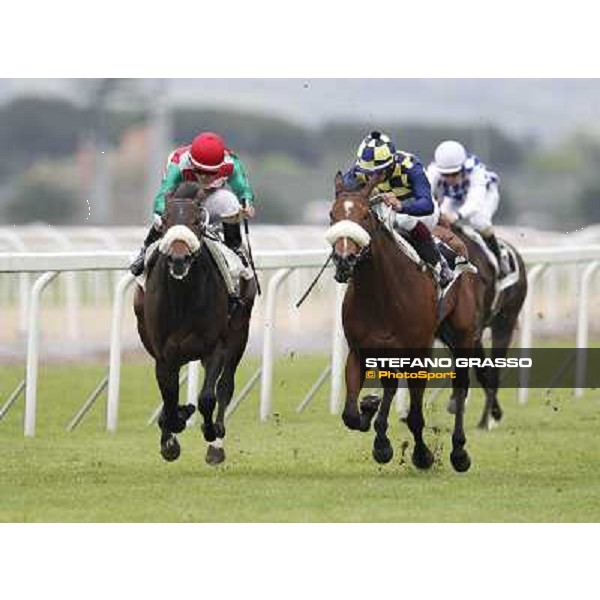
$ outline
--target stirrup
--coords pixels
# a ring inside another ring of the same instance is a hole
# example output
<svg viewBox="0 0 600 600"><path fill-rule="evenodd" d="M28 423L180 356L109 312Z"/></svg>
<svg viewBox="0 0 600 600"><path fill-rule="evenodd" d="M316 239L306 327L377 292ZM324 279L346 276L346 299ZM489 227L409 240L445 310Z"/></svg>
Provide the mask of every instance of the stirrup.
<svg viewBox="0 0 600 600"><path fill-rule="evenodd" d="M434 268L440 287L444 289L452 282L453 278L453 274L452 270L448 266L448 265L442 262L437 264L440 264L440 268L439 272Z"/></svg>

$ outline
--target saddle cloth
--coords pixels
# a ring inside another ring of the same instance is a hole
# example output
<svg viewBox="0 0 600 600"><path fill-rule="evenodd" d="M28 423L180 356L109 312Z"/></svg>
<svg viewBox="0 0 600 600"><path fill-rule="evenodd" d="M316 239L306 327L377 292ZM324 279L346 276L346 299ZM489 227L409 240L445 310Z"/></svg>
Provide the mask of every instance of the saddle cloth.
<svg viewBox="0 0 600 600"><path fill-rule="evenodd" d="M238 295L240 288L240 277L249 280L253 278L253 274L250 268L244 266L240 257L222 242L208 238L204 238L203 241L206 245L226 285L229 295ZM143 274L136 278L137 283L145 290L145 285L147 273L147 266L154 255L158 250L161 240L157 240L146 249L144 264L145 266Z"/></svg>
<svg viewBox="0 0 600 600"><path fill-rule="evenodd" d="M502 255L508 258L508 262L510 269L509 273L501 279L496 281L496 298L504 290L510 287L519 281L520 275L520 269L519 262L512 247L507 244L503 239L497 238ZM495 255L489 248L480 234L473 228L467 225L460 225L464 234L480 247L492 265L495 271L497 276L499 272L499 266Z"/></svg>

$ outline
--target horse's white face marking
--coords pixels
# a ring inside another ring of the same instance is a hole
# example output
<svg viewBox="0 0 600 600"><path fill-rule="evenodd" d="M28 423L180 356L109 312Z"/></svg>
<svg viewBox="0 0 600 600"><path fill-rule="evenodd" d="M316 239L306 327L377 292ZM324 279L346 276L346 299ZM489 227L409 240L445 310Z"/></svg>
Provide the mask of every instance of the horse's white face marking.
<svg viewBox="0 0 600 600"><path fill-rule="evenodd" d="M350 200L346 200L343 204L344 205L345 215L348 218L350 216L350 212L351 210L354 206L354 202Z"/></svg>
<svg viewBox="0 0 600 600"><path fill-rule="evenodd" d="M348 253L348 239L349 238L345 237L343 239L343 256L346 256Z"/></svg>

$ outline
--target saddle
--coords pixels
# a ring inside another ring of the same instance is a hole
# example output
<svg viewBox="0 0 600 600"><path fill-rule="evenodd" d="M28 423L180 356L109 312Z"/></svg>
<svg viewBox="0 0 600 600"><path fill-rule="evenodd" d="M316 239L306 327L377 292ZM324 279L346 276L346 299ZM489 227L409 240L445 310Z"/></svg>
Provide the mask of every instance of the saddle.
<svg viewBox="0 0 600 600"><path fill-rule="evenodd" d="M408 239L405 233L399 230L394 226L396 213L391 208L384 204L377 204L372 209L378 219L392 234L400 250L423 271L430 267L424 262ZM438 301L442 300L462 273L468 272L477 273L476 267L464 256L455 251L449 244L435 235L433 235L434 240L442 257L446 262L453 273L453 278L445 288L441 289L438 282L435 273L432 273L438 288Z"/></svg>

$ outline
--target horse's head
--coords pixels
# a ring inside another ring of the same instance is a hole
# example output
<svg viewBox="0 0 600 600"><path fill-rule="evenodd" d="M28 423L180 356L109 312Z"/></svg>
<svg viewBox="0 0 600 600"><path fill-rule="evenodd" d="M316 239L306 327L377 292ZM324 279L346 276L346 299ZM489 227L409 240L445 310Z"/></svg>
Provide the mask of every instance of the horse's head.
<svg viewBox="0 0 600 600"><path fill-rule="evenodd" d="M341 283L346 283L352 275L355 267L368 252L375 223L373 215L370 210L369 198L376 185L381 182L382 176L374 176L370 178L367 184L356 190L347 190L344 186L342 175L338 172L335 179L335 200L330 212L331 225L326 234L326 239L333 247L333 260L336 267L335 280Z"/></svg>
<svg viewBox="0 0 600 600"><path fill-rule="evenodd" d="M198 184L190 182L183 182L176 190L173 195L167 196L166 209L163 218L163 226L165 233L159 248L161 253L166 255L169 268L169 274L176 279L180 280L186 277L194 258L198 253L201 247L203 234L209 219L208 211L201 204L204 196Z"/></svg>

